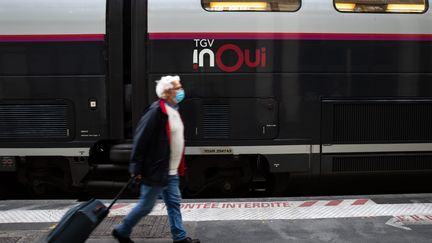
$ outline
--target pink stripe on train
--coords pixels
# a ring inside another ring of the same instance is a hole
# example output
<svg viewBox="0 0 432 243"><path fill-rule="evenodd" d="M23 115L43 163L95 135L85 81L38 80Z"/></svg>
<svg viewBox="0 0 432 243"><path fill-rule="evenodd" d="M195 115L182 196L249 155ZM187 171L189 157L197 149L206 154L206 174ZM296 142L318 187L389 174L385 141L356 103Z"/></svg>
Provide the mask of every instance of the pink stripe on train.
<svg viewBox="0 0 432 243"><path fill-rule="evenodd" d="M257 39L262 40L266 39L271 40L376 40L383 41L387 40L410 41L432 41L432 34L392 34L370 33L254 33L250 32L236 33L227 32L209 33L199 33L185 32L179 33L173 32L171 33L165 32L159 33L149 33L149 38L153 40L186 39L223 39L246 40L250 39L254 40Z"/></svg>
<svg viewBox="0 0 432 243"><path fill-rule="evenodd" d="M65 34L53 35L49 34L51 35L0 35L0 42L68 42L70 41L75 42L86 41L104 41L106 35L102 34Z"/></svg>

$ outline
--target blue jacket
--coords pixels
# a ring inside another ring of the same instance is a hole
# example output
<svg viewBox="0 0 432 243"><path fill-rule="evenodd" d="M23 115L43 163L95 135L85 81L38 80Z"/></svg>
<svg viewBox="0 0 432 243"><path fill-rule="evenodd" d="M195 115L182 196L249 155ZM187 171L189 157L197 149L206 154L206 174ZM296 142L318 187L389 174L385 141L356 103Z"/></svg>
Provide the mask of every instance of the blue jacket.
<svg viewBox="0 0 432 243"><path fill-rule="evenodd" d="M168 117L166 110L165 102L163 99L156 101L146 109L138 124L134 134L133 145L129 168L129 172L136 175L141 174L143 183L150 186L165 186L167 183L169 169L170 151L170 129ZM184 149L178 172L182 177L185 171L184 154Z"/></svg>

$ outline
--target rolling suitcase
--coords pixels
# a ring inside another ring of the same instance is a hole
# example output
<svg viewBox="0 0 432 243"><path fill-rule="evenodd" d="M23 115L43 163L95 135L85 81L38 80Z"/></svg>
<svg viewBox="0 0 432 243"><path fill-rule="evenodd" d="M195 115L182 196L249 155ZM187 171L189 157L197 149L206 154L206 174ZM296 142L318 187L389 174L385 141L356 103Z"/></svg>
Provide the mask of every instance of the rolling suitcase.
<svg viewBox="0 0 432 243"><path fill-rule="evenodd" d="M99 200L95 199L82 203L67 211L55 228L50 232L46 239L46 242L51 243L76 243L85 242L92 232L103 220L108 214L110 209L127 188L134 180L132 177L125 186L120 191L108 207L107 207Z"/></svg>

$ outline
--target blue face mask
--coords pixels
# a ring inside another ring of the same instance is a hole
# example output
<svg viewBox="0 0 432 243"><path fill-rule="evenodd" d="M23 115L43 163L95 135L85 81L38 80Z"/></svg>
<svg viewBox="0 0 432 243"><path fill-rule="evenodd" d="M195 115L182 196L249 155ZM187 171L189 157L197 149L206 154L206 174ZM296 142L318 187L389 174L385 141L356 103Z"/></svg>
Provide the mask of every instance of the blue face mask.
<svg viewBox="0 0 432 243"><path fill-rule="evenodd" d="M179 90L176 92L175 101L177 104L181 102L185 97L185 93L183 89L182 89L180 90Z"/></svg>

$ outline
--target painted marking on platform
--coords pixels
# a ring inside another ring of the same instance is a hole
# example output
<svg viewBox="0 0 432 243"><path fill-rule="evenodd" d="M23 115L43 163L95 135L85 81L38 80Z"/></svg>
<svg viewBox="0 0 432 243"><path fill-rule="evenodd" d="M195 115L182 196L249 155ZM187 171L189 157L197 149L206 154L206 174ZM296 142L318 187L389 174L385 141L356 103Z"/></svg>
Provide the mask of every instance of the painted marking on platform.
<svg viewBox="0 0 432 243"><path fill-rule="evenodd" d="M313 219L371 217L390 216L409 215L409 223L405 218L402 222L400 218L396 218L388 224L395 224L404 227L400 222L410 224L411 222L427 222L432 221L432 203L389 204L377 204L368 199L349 199L347 200L287 201L262 201L240 202L198 202L182 203L181 206L184 221L212 221L235 220L270 220L283 219L287 220L304 219ZM58 222L68 209L67 207L61 209L39 210L0 210L0 223L21 223L44 222ZM136 203L119 203L114 206L110 213L109 217L127 215L136 205ZM164 203L157 203L150 215L167 215Z"/></svg>
<svg viewBox="0 0 432 243"><path fill-rule="evenodd" d="M121 208L126 207L130 205L130 203L117 203L112 206L110 211L116 210Z"/></svg>
<svg viewBox="0 0 432 243"><path fill-rule="evenodd" d="M392 218L387 221L386 224L395 227L402 229L409 230L411 230L411 228L406 226L411 225L409 226L418 225L432 225L432 215L421 215L417 214L415 215L400 215Z"/></svg>
<svg viewBox="0 0 432 243"><path fill-rule="evenodd" d="M308 207L312 206L319 201L309 201L305 202L298 206L301 207Z"/></svg>
<svg viewBox="0 0 432 243"><path fill-rule="evenodd" d="M334 200L330 201L330 202L325 205L327 206L337 206L342 203L343 200Z"/></svg>
<svg viewBox="0 0 432 243"><path fill-rule="evenodd" d="M370 199L359 199L355 201L355 203L354 201L352 205L362 205L366 204L369 200Z"/></svg>

